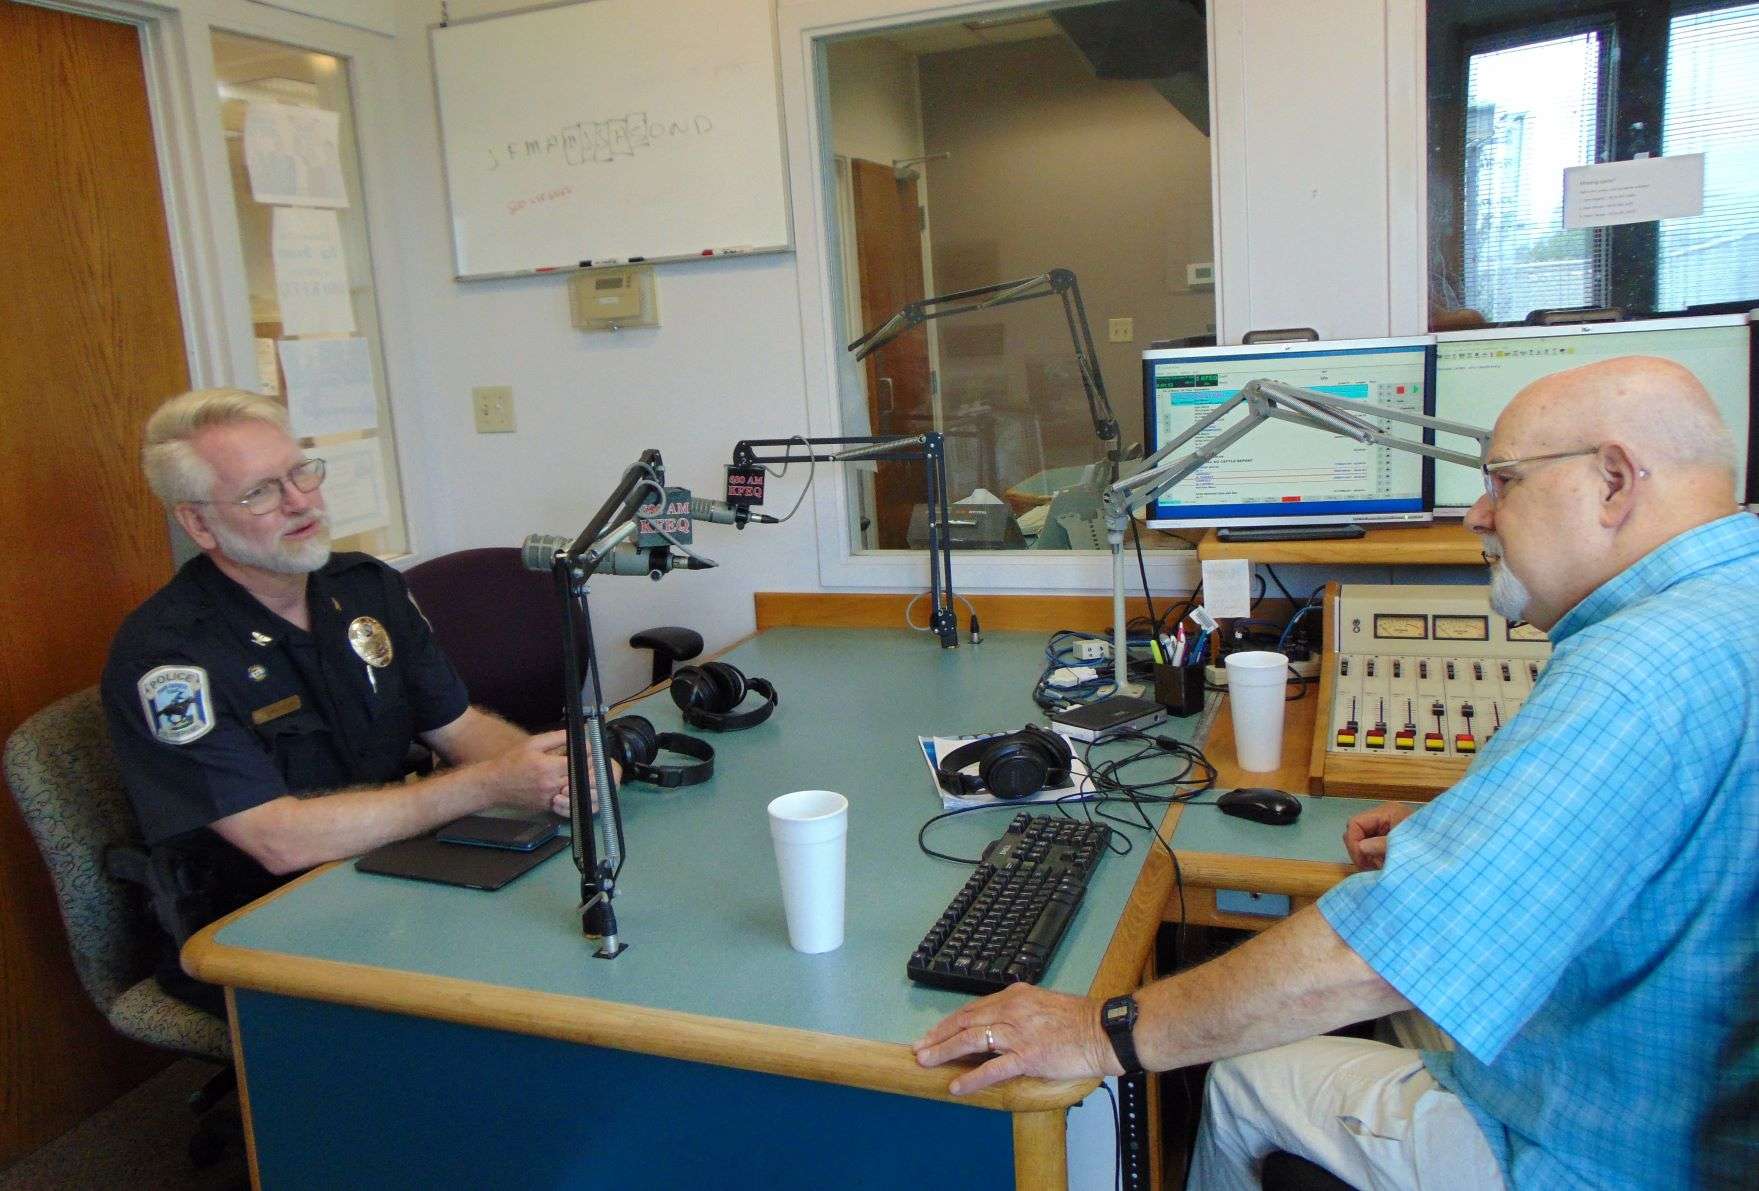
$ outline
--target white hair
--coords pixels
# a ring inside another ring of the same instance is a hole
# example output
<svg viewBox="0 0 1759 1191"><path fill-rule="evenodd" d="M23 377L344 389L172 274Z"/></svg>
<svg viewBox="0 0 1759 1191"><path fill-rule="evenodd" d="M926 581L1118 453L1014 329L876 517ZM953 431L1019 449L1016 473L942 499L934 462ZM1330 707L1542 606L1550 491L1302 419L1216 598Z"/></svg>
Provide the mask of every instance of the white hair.
<svg viewBox="0 0 1759 1191"><path fill-rule="evenodd" d="M204 428L258 420L289 431L288 413L280 403L261 395L238 389L216 388L191 391L169 399L150 416L145 427L141 461L149 487L168 509L182 502L198 503L210 499L216 480L215 473L190 442Z"/></svg>

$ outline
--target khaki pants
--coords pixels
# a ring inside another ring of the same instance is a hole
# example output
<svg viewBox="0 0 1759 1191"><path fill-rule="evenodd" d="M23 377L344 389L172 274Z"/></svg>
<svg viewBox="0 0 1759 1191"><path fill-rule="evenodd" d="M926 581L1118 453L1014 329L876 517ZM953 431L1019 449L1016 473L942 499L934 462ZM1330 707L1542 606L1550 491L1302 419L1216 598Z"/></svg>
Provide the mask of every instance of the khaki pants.
<svg viewBox="0 0 1759 1191"><path fill-rule="evenodd" d="M1307 1158L1361 1189L1498 1189L1504 1186L1498 1165L1474 1119L1456 1096L1442 1088L1425 1069L1418 1052L1369 1041L1323 1036L1215 1063L1208 1076L1203 1114L1187 1186L1188 1191L1258 1191L1263 1158L1277 1149Z"/></svg>

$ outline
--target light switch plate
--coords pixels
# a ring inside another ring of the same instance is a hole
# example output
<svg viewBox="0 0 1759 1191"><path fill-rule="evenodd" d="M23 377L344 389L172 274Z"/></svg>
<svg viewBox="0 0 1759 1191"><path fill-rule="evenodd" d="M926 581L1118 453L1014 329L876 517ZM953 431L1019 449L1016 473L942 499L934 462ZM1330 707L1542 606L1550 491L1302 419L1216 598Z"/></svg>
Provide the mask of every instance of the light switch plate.
<svg viewBox="0 0 1759 1191"><path fill-rule="evenodd" d="M472 389L472 403L477 433L510 433L515 431L515 423L512 390L510 386L481 386Z"/></svg>
<svg viewBox="0 0 1759 1191"><path fill-rule="evenodd" d="M1134 334L1133 325L1133 318L1128 317L1109 319L1109 341L1115 343L1125 343L1133 341Z"/></svg>

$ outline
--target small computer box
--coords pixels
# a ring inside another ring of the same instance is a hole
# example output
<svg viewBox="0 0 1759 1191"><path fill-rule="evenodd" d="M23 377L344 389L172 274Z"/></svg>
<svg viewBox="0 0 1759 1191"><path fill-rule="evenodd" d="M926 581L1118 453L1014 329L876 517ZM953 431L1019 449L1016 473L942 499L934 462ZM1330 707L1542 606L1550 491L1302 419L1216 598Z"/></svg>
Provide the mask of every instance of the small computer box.
<svg viewBox="0 0 1759 1191"><path fill-rule="evenodd" d="M1152 700L1127 696L1113 696L1075 707L1053 712L1050 718L1051 727L1064 736L1081 741L1098 741L1126 731L1142 731L1167 719L1167 709Z"/></svg>

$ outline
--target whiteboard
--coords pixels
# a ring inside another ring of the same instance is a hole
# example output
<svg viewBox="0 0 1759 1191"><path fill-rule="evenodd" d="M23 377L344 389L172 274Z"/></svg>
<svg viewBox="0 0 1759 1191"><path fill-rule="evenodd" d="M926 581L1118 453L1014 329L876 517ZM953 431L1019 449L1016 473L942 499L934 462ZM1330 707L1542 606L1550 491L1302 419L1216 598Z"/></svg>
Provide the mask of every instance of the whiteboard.
<svg viewBox="0 0 1759 1191"><path fill-rule="evenodd" d="M457 276L468 279L627 263L788 249L791 233L772 3L760 0L590 0L434 28L431 36Z"/></svg>

